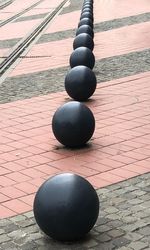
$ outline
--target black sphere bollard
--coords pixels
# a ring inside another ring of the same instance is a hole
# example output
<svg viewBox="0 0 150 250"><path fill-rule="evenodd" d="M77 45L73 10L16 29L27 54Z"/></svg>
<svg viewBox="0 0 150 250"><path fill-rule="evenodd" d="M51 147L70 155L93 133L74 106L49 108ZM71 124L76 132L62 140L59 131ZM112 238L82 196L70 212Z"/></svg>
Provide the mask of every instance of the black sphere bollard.
<svg viewBox="0 0 150 250"><path fill-rule="evenodd" d="M53 117L52 122L52 129L55 136L58 141L62 144L68 147L81 147L85 145L93 135L95 128L95 119L90 109L80 102L73 101L68 103L67 103L57 109Z"/></svg>
<svg viewBox="0 0 150 250"><path fill-rule="evenodd" d="M83 12L85 13L81 14L80 20L84 18L88 18L92 20L93 23L93 15L89 12Z"/></svg>
<svg viewBox="0 0 150 250"><path fill-rule="evenodd" d="M84 8L81 13L84 14L82 13L88 12L92 14L93 16L93 11L89 8Z"/></svg>
<svg viewBox="0 0 150 250"><path fill-rule="evenodd" d="M83 5L88 4L93 5L93 1L84 1Z"/></svg>
<svg viewBox="0 0 150 250"><path fill-rule="evenodd" d="M99 199L97 194L95 190L91 184L87 180L80 176L75 174L69 173L63 173L50 178L42 184L37 193L34 200L34 204L33 209L36 222L44 233L56 240L65 241L73 241L78 240L84 237L93 227L98 217L99 211Z"/></svg>
<svg viewBox="0 0 150 250"><path fill-rule="evenodd" d="M84 4L89 4L93 5L93 1L87 1L89 0L83 2L85 3L82 4L86 5Z"/></svg>
<svg viewBox="0 0 150 250"><path fill-rule="evenodd" d="M86 47L90 49L91 50L93 50L94 46L94 42L92 38L89 34L85 33L84 33L77 35L75 39L74 38L73 47L75 49L79 47Z"/></svg>
<svg viewBox="0 0 150 250"><path fill-rule="evenodd" d="M89 3L85 3L82 8L82 9L87 7L91 9L92 11L93 9L93 5Z"/></svg>
<svg viewBox="0 0 150 250"><path fill-rule="evenodd" d="M86 47L80 47L76 49L72 52L72 53L70 57L70 64L71 68L75 67L76 66L83 65L89 67L90 69L94 69L93 68L95 64L95 59L94 55L91 50Z"/></svg>
<svg viewBox="0 0 150 250"><path fill-rule="evenodd" d="M76 32L76 36L80 34L85 33L89 34L93 39L94 37L94 33L92 28L88 25L83 25L79 27Z"/></svg>
<svg viewBox="0 0 150 250"><path fill-rule="evenodd" d="M92 96L95 91L97 83L95 75L93 71L89 68L85 66L76 66L70 70L66 76L65 81L65 89L69 96L78 101L85 101Z"/></svg>
<svg viewBox="0 0 150 250"><path fill-rule="evenodd" d="M91 19L87 18L82 18L84 19L81 19L78 25L78 27L82 26L83 25L89 25L93 30L93 23Z"/></svg>

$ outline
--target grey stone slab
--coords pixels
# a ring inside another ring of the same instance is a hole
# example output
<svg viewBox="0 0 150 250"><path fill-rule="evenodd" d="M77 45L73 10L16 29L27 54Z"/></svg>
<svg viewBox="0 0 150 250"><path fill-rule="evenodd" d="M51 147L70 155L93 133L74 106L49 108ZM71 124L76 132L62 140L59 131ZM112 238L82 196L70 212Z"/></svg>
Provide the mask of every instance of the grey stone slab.
<svg viewBox="0 0 150 250"><path fill-rule="evenodd" d="M140 229L139 229L138 233L143 235L146 236L150 236L150 226L145 226L147 227L144 227ZM148 216L147 220L149 220L150 219Z"/></svg>
<svg viewBox="0 0 150 250"><path fill-rule="evenodd" d="M150 20L150 13L148 12L149 13L145 13L141 14L128 17L127 17L116 19L109 21L102 22L94 25L94 32L99 32L115 29L135 24L146 22Z"/></svg>
<svg viewBox="0 0 150 250"><path fill-rule="evenodd" d="M11 217L10 220L11 221L15 223L17 223L21 221L22 222L27 218L23 215L19 215L15 217Z"/></svg>
<svg viewBox="0 0 150 250"><path fill-rule="evenodd" d="M100 61L96 61L94 72L96 73L97 79L98 82L102 82L120 78L137 74L143 72L149 71L150 69L150 50L146 50L142 51L133 53L130 53L126 55L116 56L108 58L102 59Z"/></svg>
<svg viewBox="0 0 150 250"><path fill-rule="evenodd" d="M141 240L139 239L143 238L143 235L139 233L135 232L131 232L133 233L128 233L126 236L127 239L131 240L131 242Z"/></svg>
<svg viewBox="0 0 150 250"><path fill-rule="evenodd" d="M112 229L114 230L110 230L107 234L112 238L116 238L124 235L125 233L125 231L117 229Z"/></svg>
<svg viewBox="0 0 150 250"><path fill-rule="evenodd" d="M13 22L21 22L31 20L40 19L45 17L48 13L47 11L47 13L35 15L27 16L18 18Z"/></svg>
<svg viewBox="0 0 150 250"><path fill-rule="evenodd" d="M25 220L19 221L17 224L21 227L23 228L36 224L32 221L34 220L27 219Z"/></svg>
<svg viewBox="0 0 150 250"><path fill-rule="evenodd" d="M19 250L19 247L17 246L16 245L14 242L9 242L11 241L0 244L0 249L3 250Z"/></svg>
<svg viewBox="0 0 150 250"><path fill-rule="evenodd" d="M143 202L141 199L134 198L134 199L128 201L128 203L131 203L129 204L134 205L139 204ZM132 194L133 196L133 193Z"/></svg>
<svg viewBox="0 0 150 250"><path fill-rule="evenodd" d="M99 241L102 242L102 243L107 242L111 240L111 237L106 233L100 233L102 234L98 234L98 235L94 237Z"/></svg>
<svg viewBox="0 0 150 250"><path fill-rule="evenodd" d="M9 238L6 234L2 234L1 236L0 234L0 244L2 244L3 243L11 240L10 237Z"/></svg>
<svg viewBox="0 0 150 250"><path fill-rule="evenodd" d="M126 246L124 248L124 246L116 249L121 250L134 250Z"/></svg>
<svg viewBox="0 0 150 250"><path fill-rule="evenodd" d="M21 38L12 38L14 39L0 40L0 49L5 49L6 48L10 49L14 47L12 46L14 46L19 42ZM5 55L2 57L0 57L0 58L4 58L7 56Z"/></svg>
<svg viewBox="0 0 150 250"><path fill-rule="evenodd" d="M60 31L52 33L47 34L43 34L39 39L37 42L37 44L46 43L54 41L56 41L70 38L74 38L76 33L76 29L72 29L70 30Z"/></svg>
<svg viewBox="0 0 150 250"><path fill-rule="evenodd" d="M11 230L17 230L18 228L18 226L14 223L10 223L12 224L9 224L2 228L5 230L5 233L9 233L13 231Z"/></svg>
<svg viewBox="0 0 150 250"><path fill-rule="evenodd" d="M135 241L137 242L133 242L129 244L129 247L133 248L131 249L140 250L145 249L148 245L148 243L144 243L140 241Z"/></svg>
<svg viewBox="0 0 150 250"><path fill-rule="evenodd" d="M118 238L117 236L117 238L112 240L113 246L114 244L117 248L120 247L124 246L129 245L130 241L131 240L127 239L123 236Z"/></svg>
<svg viewBox="0 0 150 250"><path fill-rule="evenodd" d="M5 233L5 230L4 229L0 229L0 235Z"/></svg>
<svg viewBox="0 0 150 250"><path fill-rule="evenodd" d="M70 0L69 3L69 5L63 8L63 11L62 9L61 14L65 14L69 12L80 10L81 10L81 9L83 5L84 0L83 2L83 0L73 1L75 0Z"/></svg>

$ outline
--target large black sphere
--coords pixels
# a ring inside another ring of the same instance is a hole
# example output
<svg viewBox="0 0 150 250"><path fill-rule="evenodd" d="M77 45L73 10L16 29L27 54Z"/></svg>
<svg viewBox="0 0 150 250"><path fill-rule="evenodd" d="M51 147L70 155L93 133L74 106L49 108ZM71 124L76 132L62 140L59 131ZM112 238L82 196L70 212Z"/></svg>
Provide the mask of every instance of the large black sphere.
<svg viewBox="0 0 150 250"><path fill-rule="evenodd" d="M94 37L94 33L92 28L88 25L83 25L79 27L76 32L76 35L78 35L82 33L87 33L88 34L93 38Z"/></svg>
<svg viewBox="0 0 150 250"><path fill-rule="evenodd" d="M85 0L84 3L84 4L88 3L93 4L93 0Z"/></svg>
<svg viewBox="0 0 150 250"><path fill-rule="evenodd" d="M87 7L88 8L84 8L82 11L82 14L86 12L88 12L92 14L93 16L93 11L91 9Z"/></svg>
<svg viewBox="0 0 150 250"><path fill-rule="evenodd" d="M73 47L75 49L79 47L86 47L90 49L91 50L93 50L94 46L94 42L92 38L89 34L85 33L84 33L77 35L75 39L74 38Z"/></svg>
<svg viewBox="0 0 150 250"><path fill-rule="evenodd" d="M52 129L55 136L58 141L62 144L69 147L79 147L84 146L87 142L92 136L94 132L95 128L95 120L93 114L89 108L80 102L73 101L68 103L67 103L57 109L53 117L52 122Z"/></svg>
<svg viewBox="0 0 150 250"><path fill-rule="evenodd" d="M83 5L88 4L89 4L93 5L93 1L84 1Z"/></svg>
<svg viewBox="0 0 150 250"><path fill-rule="evenodd" d="M65 81L65 87L66 91L70 97L71 97L75 100L80 101L85 101L92 96L95 91L96 87L97 84L95 75L93 71L89 68L85 66L76 66L70 70L66 76Z"/></svg>
<svg viewBox="0 0 150 250"><path fill-rule="evenodd" d="M84 18L88 18L92 20L93 23L93 15L89 12L85 12L81 14L80 20Z"/></svg>
<svg viewBox="0 0 150 250"><path fill-rule="evenodd" d="M76 49L72 52L72 53L70 57L70 64L71 68L75 67L76 66L83 65L89 67L91 69L93 69L95 63L95 59L94 55L91 50L86 47L80 47Z"/></svg>
<svg viewBox="0 0 150 250"><path fill-rule="evenodd" d="M82 26L83 25L89 25L92 29L93 27L93 23L91 19L87 18L82 18L84 19L81 19L78 25L78 27Z"/></svg>
<svg viewBox="0 0 150 250"><path fill-rule="evenodd" d="M93 9L93 4L87 3L84 4L82 9L87 7L91 9L92 11Z"/></svg>
<svg viewBox="0 0 150 250"><path fill-rule="evenodd" d="M92 185L88 181L82 177L78 175L69 173L64 173L52 177L42 184L37 193L34 200L34 205L33 209L35 218L37 223L43 232L49 236L57 240L64 241L69 241L78 240L86 235L93 227L98 217L99 211L99 201L98 196Z"/></svg>
<svg viewBox="0 0 150 250"><path fill-rule="evenodd" d="M83 5L89 4L93 6L93 1L84 1Z"/></svg>

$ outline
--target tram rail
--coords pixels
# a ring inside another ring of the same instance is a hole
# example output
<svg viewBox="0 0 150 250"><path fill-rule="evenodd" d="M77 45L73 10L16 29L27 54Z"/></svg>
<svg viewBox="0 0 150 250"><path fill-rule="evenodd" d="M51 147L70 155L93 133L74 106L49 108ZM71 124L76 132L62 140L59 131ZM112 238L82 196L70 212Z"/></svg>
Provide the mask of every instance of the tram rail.
<svg viewBox="0 0 150 250"><path fill-rule="evenodd" d="M15 20L19 17L27 12L38 5L42 2L46 0L39 0L39 1L35 3L27 8L21 11L16 14L5 20L0 22L0 27L1 27L9 23L10 22L14 21Z"/></svg>
<svg viewBox="0 0 150 250"><path fill-rule="evenodd" d="M34 30L25 37L21 39L16 46L12 50L8 56L4 57L3 56L4 60L0 63L0 78L8 69L21 55L31 44L40 34L49 23L58 13L63 7L67 2L69 0L65 0L59 4L52 12L46 15L46 16L39 25L36 26ZM45 0L41 0L37 2L39 3ZM28 11L31 7L31 5L29 9L28 7ZM33 8L33 5L32 6Z"/></svg>

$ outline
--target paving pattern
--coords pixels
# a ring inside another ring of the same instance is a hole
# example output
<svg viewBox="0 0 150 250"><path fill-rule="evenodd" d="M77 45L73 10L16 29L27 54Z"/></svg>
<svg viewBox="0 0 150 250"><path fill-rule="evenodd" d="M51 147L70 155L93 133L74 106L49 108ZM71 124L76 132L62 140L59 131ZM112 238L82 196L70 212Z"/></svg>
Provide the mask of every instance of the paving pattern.
<svg viewBox="0 0 150 250"><path fill-rule="evenodd" d="M126 181L97 190L99 196L101 209L100 210L99 217L95 226L88 236L84 240L77 242L66 243L68 242L63 243L55 241L42 234L35 222L32 212L25 213L18 216L6 219L0 221L0 249L3 250L27 250L31 249L46 250L52 249L57 250L57 249L66 250L100 250L98 249L107 250L117 249L122 250L150 250L150 223L149 219L150 215L150 195L149 197L150 185L149 180L150 174L146 174Z"/></svg>
<svg viewBox="0 0 150 250"><path fill-rule="evenodd" d="M94 68L98 83L96 92L86 104L93 111L96 121L96 129L93 137L85 148L73 150L69 150L59 144L54 137L51 128L51 121L54 113L59 106L71 100L64 91L64 79L69 67L69 57L72 50L72 44L80 14L82 2L72 0L54 20L44 32L37 42L12 68L0 84L0 212L0 250L25 250L34 249L45 250L49 249L56 250L87 250L109 250L113 249L126 250L150 250L150 194L150 173L150 83L150 47L149 43L150 15L150 5L148 0L119 1L95 0L94 4L95 24L95 46L94 53L96 57L96 64ZM100 199L101 208L97 223L87 238L80 242L72 243L60 243L46 237L40 231L33 218L32 207L35 194L41 184L49 177L61 172L73 172L81 175L91 182L96 189ZM51 9L55 8L56 1L46 1L41 1L39 8L35 8L16 20L4 31L0 33L0 53L1 57L5 56L10 48L30 29ZM0 18L4 20L37 1L31 0L20 5L19 0L15 0L12 4L4 9ZM12 31L12 27L17 27L17 32ZM21 26L28 27L22 31Z"/></svg>

